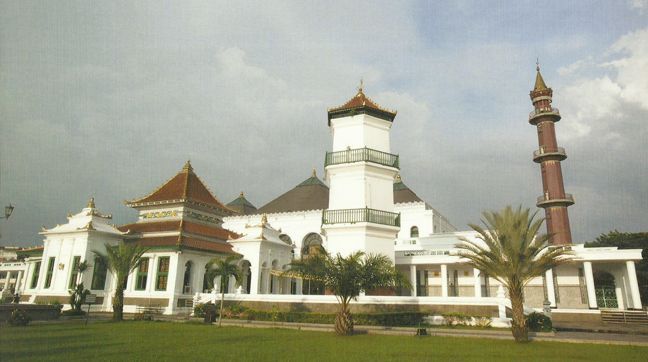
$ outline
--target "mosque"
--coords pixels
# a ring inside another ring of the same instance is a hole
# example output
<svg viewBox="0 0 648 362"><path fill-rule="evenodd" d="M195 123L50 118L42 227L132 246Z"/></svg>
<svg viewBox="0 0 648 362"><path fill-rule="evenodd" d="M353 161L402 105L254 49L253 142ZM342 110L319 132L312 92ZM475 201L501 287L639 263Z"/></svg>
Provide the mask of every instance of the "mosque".
<svg viewBox="0 0 648 362"><path fill-rule="evenodd" d="M178 173L147 196L124 203L139 213L137 222L119 226L109 224L112 216L101 213L93 198L79 213L67 215L68 223L42 229L43 246L19 251L20 260L0 263L0 288L19 291L23 303L68 302L69 290L81 282L97 297L92 310L110 311L115 282L107 268L96 260L93 251L104 251L105 244L136 243L147 248L142 261L129 277L125 292L125 312L134 312L141 308L157 308L164 314L188 313L195 304L218 300L220 290L208 290L205 268L210 259L240 254L244 278L239 287L232 281L226 291L226 300L261 308L277 305L284 309L298 308L314 311L331 311L336 299L307 281L285 274L292 259L306 256L321 245L328 253L347 255L358 250L387 255L411 280L413 289L400 291L394 296L360 296L355 303L357 310L381 310L399 308L439 312L453 311L505 320L511 305L501 284L481 271L463 264L454 247L463 239L478 240L475 231L459 231L441 214L406 185L399 175L399 156L390 152L390 135L397 113L380 107L365 95L361 86L359 92L345 104L327 112L333 142L331 151L325 154L325 171L321 180L314 171L310 177L258 209L243 194L226 205L211 193L188 161ZM548 232L555 234L550 243L574 250L573 260L532 281L525 289L525 305L529 311L550 307L555 318L599 321L605 310L638 310L642 309L634 262L641 260L641 250L618 250L614 248L589 248L572 243L567 209L575 200L564 191L561 162L567 158L565 150L557 146L555 124L561 117L558 109L552 107L552 90L546 86L538 69L534 90L530 94L534 108L528 119L538 134L539 148L533 153L533 161L540 164L543 190L536 204L545 210ZM77 273L75 266L87 260L91 267L83 273Z"/></svg>

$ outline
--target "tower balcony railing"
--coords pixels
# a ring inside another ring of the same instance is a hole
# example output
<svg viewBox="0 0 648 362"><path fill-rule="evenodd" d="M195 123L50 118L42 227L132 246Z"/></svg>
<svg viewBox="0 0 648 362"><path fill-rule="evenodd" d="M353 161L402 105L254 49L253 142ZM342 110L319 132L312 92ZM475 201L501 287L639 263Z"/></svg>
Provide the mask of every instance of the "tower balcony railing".
<svg viewBox="0 0 648 362"><path fill-rule="evenodd" d="M567 206L571 205L575 203L573 196L570 194L565 193L563 197L553 197L550 195L544 195L537 198L537 207L545 207L553 205L562 205Z"/></svg>
<svg viewBox="0 0 648 362"><path fill-rule="evenodd" d="M552 147L548 148L541 148L538 150L534 151L533 156L534 161L536 161L541 158L552 156L554 156L562 160L566 159L567 157L566 153L564 148L560 147Z"/></svg>
<svg viewBox="0 0 648 362"><path fill-rule="evenodd" d="M365 222L391 226L400 227L400 213L395 213L386 211L367 208L360 208L356 209L325 210L323 210L322 224L356 223Z"/></svg>
<svg viewBox="0 0 648 362"><path fill-rule="evenodd" d="M399 169L399 156L392 154L368 148L355 149L333 152L326 152L325 166L348 163L361 162L371 162Z"/></svg>
<svg viewBox="0 0 648 362"><path fill-rule="evenodd" d="M546 115L555 115L560 116L560 111L556 108L548 107L544 107L546 108L540 108L536 109L529 114L529 120L533 119L534 118Z"/></svg>

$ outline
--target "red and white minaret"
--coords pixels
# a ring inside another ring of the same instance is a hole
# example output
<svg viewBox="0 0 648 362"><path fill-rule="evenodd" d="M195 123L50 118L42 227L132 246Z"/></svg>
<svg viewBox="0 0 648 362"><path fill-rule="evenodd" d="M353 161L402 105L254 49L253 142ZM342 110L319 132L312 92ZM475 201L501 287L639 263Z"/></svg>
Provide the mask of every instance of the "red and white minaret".
<svg viewBox="0 0 648 362"><path fill-rule="evenodd" d="M572 240L567 208L575 203L572 195L565 193L561 166L561 162L567 158L565 150L557 145L555 130L555 123L561 119L558 109L551 107L552 97L552 88L547 88L537 66L537 76L534 88L530 95L534 108L529 117L529 123L537 127L539 149L534 152L533 160L541 165L541 169L543 188L543 195L537 199L537 206L545 209L547 232L553 235L548 243L556 245L571 244Z"/></svg>

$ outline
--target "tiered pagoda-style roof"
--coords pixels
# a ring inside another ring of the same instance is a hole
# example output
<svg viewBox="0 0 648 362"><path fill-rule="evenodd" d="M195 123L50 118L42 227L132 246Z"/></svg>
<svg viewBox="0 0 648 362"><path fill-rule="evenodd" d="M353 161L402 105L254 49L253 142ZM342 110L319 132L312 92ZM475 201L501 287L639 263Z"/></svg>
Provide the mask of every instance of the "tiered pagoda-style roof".
<svg viewBox="0 0 648 362"><path fill-rule="evenodd" d="M328 113L329 127L331 119L343 117L359 113L367 114L392 122L398 112L394 111L390 111L379 106L373 101L367 97L365 95L362 90L362 84L356 96L340 107L328 109Z"/></svg>
<svg viewBox="0 0 648 362"><path fill-rule="evenodd" d="M131 231L128 241L145 247L175 250L191 250L212 253L237 254L226 240L239 238L240 235L220 227L220 216L235 214L235 211L225 206L211 193L194 172L189 160L180 172L155 191L146 197L126 203L129 207L145 209L151 206L169 206L170 210L163 210L149 213L153 217L141 217L138 222L124 225L117 228L122 231ZM184 205L183 211L179 212L173 209L179 204Z"/></svg>
<svg viewBox="0 0 648 362"><path fill-rule="evenodd" d="M239 215L246 215L254 213L258 209L254 205L249 202L244 196L243 192L241 192L240 196L231 202L227 204L229 208L239 213Z"/></svg>
<svg viewBox="0 0 648 362"><path fill-rule="evenodd" d="M328 208L329 194L329 187L317 177L314 170L312 176L301 183L294 188L253 212L253 214L268 214L290 212L314 210L322 210Z"/></svg>
<svg viewBox="0 0 648 362"><path fill-rule="evenodd" d="M403 183L400 175L398 175L393 187L394 193L394 204L400 203L419 202L423 202L423 200L419 198L416 194Z"/></svg>
<svg viewBox="0 0 648 362"><path fill-rule="evenodd" d="M158 189L149 195L140 199L131 201L124 201L127 206L135 208L159 204L188 203L218 210L227 215L234 213L234 211L221 203L209 190L200 179L193 171L189 160L182 170Z"/></svg>

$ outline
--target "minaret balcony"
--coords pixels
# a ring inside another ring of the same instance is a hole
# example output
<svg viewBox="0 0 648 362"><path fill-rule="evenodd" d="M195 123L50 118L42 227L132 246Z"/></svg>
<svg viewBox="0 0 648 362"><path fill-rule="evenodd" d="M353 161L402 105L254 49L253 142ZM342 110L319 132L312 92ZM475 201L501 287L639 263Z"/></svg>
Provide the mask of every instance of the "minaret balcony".
<svg viewBox="0 0 648 362"><path fill-rule="evenodd" d="M537 198L537 207L546 208L550 207L563 206L572 206L575 202L573 196L570 194L564 194L564 197L551 197L548 195L541 196Z"/></svg>
<svg viewBox="0 0 648 362"><path fill-rule="evenodd" d="M537 118L549 115L557 116L557 117L556 121L560 120L560 113L558 109L556 108L549 107L545 107L543 108L538 108L531 112L529 116L529 123L534 124L537 122Z"/></svg>
<svg viewBox="0 0 648 362"><path fill-rule="evenodd" d="M533 156L533 162L540 163L546 160L557 160L561 161L566 159L567 157L565 150L561 147L557 147L553 148L541 148L538 150L534 151Z"/></svg>
<svg viewBox="0 0 648 362"><path fill-rule="evenodd" d="M345 151L329 152L326 153L325 166L358 162L370 162L399 169L399 156L392 154L368 148L366 148L343 150Z"/></svg>
<svg viewBox="0 0 648 362"><path fill-rule="evenodd" d="M395 213L386 211L367 208L360 208L356 209L326 210L323 211L322 224L332 224L349 223L351 224L365 222L391 226L400 227L400 213Z"/></svg>

